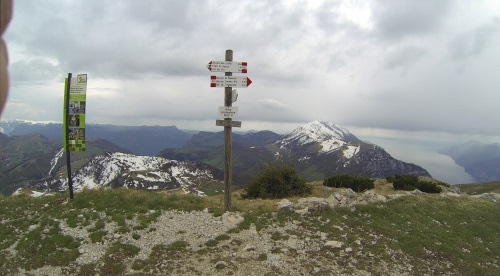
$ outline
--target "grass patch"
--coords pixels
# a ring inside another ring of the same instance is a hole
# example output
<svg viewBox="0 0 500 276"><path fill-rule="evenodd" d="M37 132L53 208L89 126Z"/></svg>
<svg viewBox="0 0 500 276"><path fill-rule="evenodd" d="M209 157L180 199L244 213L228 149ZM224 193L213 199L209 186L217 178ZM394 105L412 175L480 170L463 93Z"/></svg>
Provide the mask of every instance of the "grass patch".
<svg viewBox="0 0 500 276"><path fill-rule="evenodd" d="M265 253L261 253L257 258L258 261L266 261L267 259L267 254Z"/></svg>
<svg viewBox="0 0 500 276"><path fill-rule="evenodd" d="M177 241L176 241L167 246L167 250L174 250L176 251L181 250L185 250L188 245L189 244L185 241L181 240Z"/></svg>
<svg viewBox="0 0 500 276"><path fill-rule="evenodd" d="M104 264L100 269L100 275L116 275L125 273L126 267L125 262L127 258L133 257L137 255L140 251L140 249L133 245L128 244L124 244L120 242L115 242L107 249L104 260Z"/></svg>
<svg viewBox="0 0 500 276"><path fill-rule="evenodd" d="M212 240L209 240L204 244L208 247L214 247L218 245L219 243L219 241L214 239L210 239Z"/></svg>
<svg viewBox="0 0 500 276"><path fill-rule="evenodd" d="M349 209L335 209L323 214L322 222L329 218L329 224L315 224L322 231L328 233L330 239L341 239L349 244L353 244L356 239L364 241L364 250L381 256L388 255L383 258L390 258L390 252L402 252L414 260L428 260L433 263L436 274L449 272L449 268L438 264L447 262L459 272L468 275L484 275L498 259L500 255L500 248L495 244L500 244L500 238L497 234L500 230L500 222L497 216L500 211L500 205L488 201L471 199L465 201L460 198L441 198L430 195L405 197L382 204L372 204L364 206L357 206L355 213ZM428 262L412 262L414 270L424 272ZM344 233L332 225L341 226L349 231Z"/></svg>
<svg viewBox="0 0 500 276"><path fill-rule="evenodd" d="M101 242L103 241L103 237L106 236L107 232L106 231L98 230L100 231L91 232L89 235L89 237L92 243L96 243Z"/></svg>
<svg viewBox="0 0 500 276"><path fill-rule="evenodd" d="M138 226L134 227L134 229L139 230L146 229L151 223L156 221L159 216L161 215L161 211L159 210L155 211L153 210L146 214L139 214L137 217L137 221L139 224Z"/></svg>
<svg viewBox="0 0 500 276"><path fill-rule="evenodd" d="M470 184L463 184L455 185L458 187L464 192L468 194L474 195L493 192L494 193L500 193L500 181L495 181L497 182L489 182Z"/></svg>
<svg viewBox="0 0 500 276"><path fill-rule="evenodd" d="M232 238L228 235L226 234L222 234L218 236L214 239L217 241L229 240Z"/></svg>
<svg viewBox="0 0 500 276"><path fill-rule="evenodd" d="M188 244L186 241L179 240L172 243L168 245L163 244L154 246L150 255L148 259L144 260L134 260L131 266L131 268L137 271L144 271L148 275L162 275L166 273L174 273L175 269L180 267L178 261L186 257L182 254L186 251Z"/></svg>
<svg viewBox="0 0 500 276"><path fill-rule="evenodd" d="M25 234L24 237L19 240L15 248L17 251L17 255L23 267L27 269L34 269L49 265L58 266L67 265L79 256L78 247L80 243L72 237L61 234L57 222L47 216L43 216L40 220L38 226L32 227L30 231Z"/></svg>
<svg viewBox="0 0 500 276"><path fill-rule="evenodd" d="M279 232L273 232L271 236L271 239L275 241L282 240L288 240L289 238L289 236L287 235L285 235Z"/></svg>

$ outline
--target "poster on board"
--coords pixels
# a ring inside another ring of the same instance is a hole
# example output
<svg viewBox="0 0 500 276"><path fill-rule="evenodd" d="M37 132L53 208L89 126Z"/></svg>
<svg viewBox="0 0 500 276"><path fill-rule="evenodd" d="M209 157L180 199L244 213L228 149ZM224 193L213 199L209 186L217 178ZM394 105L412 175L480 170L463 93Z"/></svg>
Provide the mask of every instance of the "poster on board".
<svg viewBox="0 0 500 276"><path fill-rule="evenodd" d="M63 117L63 145L67 145L67 151L85 151L85 121L86 101L87 79L87 74L80 74L75 77L72 77L69 83L70 87L69 94L69 103L67 107L67 98L68 78L65 79L65 88L63 110L64 110ZM66 142L66 136L68 140Z"/></svg>

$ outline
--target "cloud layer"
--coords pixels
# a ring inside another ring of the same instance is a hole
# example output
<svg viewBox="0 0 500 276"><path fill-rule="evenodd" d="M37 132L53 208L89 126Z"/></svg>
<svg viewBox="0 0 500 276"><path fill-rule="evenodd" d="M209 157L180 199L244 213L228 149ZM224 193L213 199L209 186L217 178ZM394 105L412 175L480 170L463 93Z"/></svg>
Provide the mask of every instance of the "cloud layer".
<svg viewBox="0 0 500 276"><path fill-rule="evenodd" d="M498 75L500 57L500 6L494 1L316 1L262 1L254 0L232 1L196 1L192 0L146 1L54 1L15 1L13 20L6 35L10 55L11 95L4 117L37 120L60 120L64 76L69 72L89 74L89 82L87 120L98 123L157 124L187 121L199 122L216 119L218 106L223 104L223 89L209 87L210 72L204 66L211 60L223 60L225 49L233 49L235 61L248 61L248 75L254 83L248 88L239 90L239 120L268 123L293 122L300 123L322 118L346 126L416 131L433 131L500 136L500 127L493 121L500 116L500 79Z"/></svg>

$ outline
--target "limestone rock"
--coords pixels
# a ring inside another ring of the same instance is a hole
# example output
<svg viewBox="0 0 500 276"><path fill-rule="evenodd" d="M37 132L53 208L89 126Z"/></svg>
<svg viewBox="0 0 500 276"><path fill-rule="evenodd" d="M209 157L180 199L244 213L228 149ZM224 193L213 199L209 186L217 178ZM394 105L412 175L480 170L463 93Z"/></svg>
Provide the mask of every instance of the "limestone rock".
<svg viewBox="0 0 500 276"><path fill-rule="evenodd" d="M336 248L342 248L344 244L342 242L338 241L327 241L324 245L325 247Z"/></svg>
<svg viewBox="0 0 500 276"><path fill-rule="evenodd" d="M365 205L370 203L381 202L386 202L387 200L387 198L381 195L376 194L374 191L370 190L363 192L353 203L355 203L352 205Z"/></svg>
<svg viewBox="0 0 500 276"><path fill-rule="evenodd" d="M301 215L304 215L308 213L308 209L306 206L305 208L296 210L294 212Z"/></svg>
<svg viewBox="0 0 500 276"><path fill-rule="evenodd" d="M222 222L225 226L230 226L234 227L236 226L240 223L244 221L244 218L238 213L229 212L225 212L222 216L221 218Z"/></svg>
<svg viewBox="0 0 500 276"><path fill-rule="evenodd" d="M478 195L473 195L472 197L476 198L485 199L494 202L500 202L500 194L494 193L485 193Z"/></svg>
<svg viewBox="0 0 500 276"><path fill-rule="evenodd" d="M216 269L222 269L226 267L227 267L227 263L224 261L218 261L215 266Z"/></svg>
<svg viewBox="0 0 500 276"><path fill-rule="evenodd" d="M441 192L440 197L446 198L447 197L458 197L461 195L453 192L444 192L446 193L442 193Z"/></svg>
<svg viewBox="0 0 500 276"><path fill-rule="evenodd" d="M351 189L345 189L331 195L331 196L326 199L328 205L333 208L338 207L347 207L351 206L351 204L356 198L356 193Z"/></svg>
<svg viewBox="0 0 500 276"><path fill-rule="evenodd" d="M412 195L418 194L422 194L423 192L417 189L414 190L410 192L407 192Z"/></svg>
<svg viewBox="0 0 500 276"><path fill-rule="evenodd" d="M255 251L256 247L254 245L250 244L249 244L245 246L244 251Z"/></svg>
<svg viewBox="0 0 500 276"><path fill-rule="evenodd" d="M300 209L307 208L309 213L316 213L320 212L324 210L328 204L324 198L313 197L309 197L307 198L303 198L299 199L297 204L295 204L295 208Z"/></svg>
<svg viewBox="0 0 500 276"><path fill-rule="evenodd" d="M293 212L294 206L294 204L290 201L287 199L283 199L277 204L277 208L278 210L287 211Z"/></svg>

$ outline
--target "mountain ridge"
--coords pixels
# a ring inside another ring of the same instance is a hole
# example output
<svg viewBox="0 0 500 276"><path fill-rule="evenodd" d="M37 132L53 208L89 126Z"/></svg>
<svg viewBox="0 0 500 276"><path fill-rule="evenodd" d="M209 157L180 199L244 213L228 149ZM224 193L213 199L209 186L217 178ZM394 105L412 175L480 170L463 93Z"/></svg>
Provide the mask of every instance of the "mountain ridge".
<svg viewBox="0 0 500 276"><path fill-rule="evenodd" d="M264 131L241 134L233 134L233 186L242 187L268 162L292 162L300 174L308 181L317 181L336 174L347 174L377 178L381 178L398 174L411 174L431 177L426 170L414 164L404 162L394 158L382 148L376 145L363 142L346 129L326 121L316 120L299 127L287 134L280 135L270 131ZM205 163L214 176L224 170L224 145L223 132L201 132L190 135L191 139L185 142L183 147L175 148L164 148L158 156L174 162L188 162L195 167ZM62 189L66 171L62 158L61 146L45 137L46 145L38 148L46 148L43 156L35 157L36 163L25 158L25 164L39 164L35 167L44 167L37 177L33 175L9 188L32 185L42 189ZM116 159L103 157L112 155L116 152L132 153L104 139L89 139L89 151L75 154L78 160L72 159L72 169L75 175L86 173L84 167L93 164L92 175L102 175L108 163ZM164 174L169 170L161 169L146 171L146 175L132 174L121 168L130 168L130 164L122 164L114 169L121 172L109 181L96 180L96 184L107 187L125 186L131 188L150 189L155 185L144 180L145 185L139 185L138 181L156 174ZM179 188L182 176L175 180L161 179L157 181L160 188ZM148 158L147 155L128 155L131 160L139 158ZM14 144L9 137L9 147L11 152ZM17 136L14 140L24 139L29 136ZM178 131L176 126L167 129ZM135 141L139 145L145 141ZM202 182L210 182L207 177ZM34 148L32 154L37 155ZM104 125L100 129L107 129ZM35 135L31 137L44 137ZM191 174L186 170L186 175Z"/></svg>
<svg viewBox="0 0 500 276"><path fill-rule="evenodd" d="M114 144L138 155L157 155L163 148L170 147L181 147L191 138L193 134L179 129L175 126L124 126L92 124L87 124L85 128L87 138L93 138L109 140ZM45 122L14 120L0 120L0 131L10 136L19 136L37 133L46 137L50 140L62 142L62 123L50 121Z"/></svg>
<svg viewBox="0 0 500 276"><path fill-rule="evenodd" d="M233 172L249 175L253 175L264 165L268 162L293 162L295 166L309 181L320 180L326 177L341 173L372 177L383 177L396 174L412 174L431 177L429 173L424 169L414 164L408 163L395 159L382 148L376 145L363 142L346 129L326 121L316 120L299 127L288 133L280 136L274 141L264 144L245 144L233 140ZM182 156L183 160L190 160L207 163L223 170L223 143L222 134L218 135L201 132L193 137L197 142L188 141L185 147L174 149L163 149L159 156L174 159Z"/></svg>
<svg viewBox="0 0 500 276"><path fill-rule="evenodd" d="M300 160L295 165L302 170L307 170L311 167L315 167L322 177L320 178L328 177L337 174L348 174L369 177L381 178L398 174L411 174L430 177L432 176L424 169L414 164L408 163L395 159L381 147L377 145L364 142L359 139L346 129L326 121L316 120L297 128L293 131L284 135L272 145L277 149L277 155L283 156L284 160Z"/></svg>
<svg viewBox="0 0 500 276"><path fill-rule="evenodd" d="M111 188L124 187L130 189L161 190L173 190L180 189L185 193L193 193L200 196L205 195L205 191L198 189L206 184L210 184L222 187L223 172L204 164L165 159L161 157L147 156L140 156L116 152L107 152L94 157L78 170L73 177L73 185L75 191L80 191L84 189ZM49 181L42 181L32 186L35 189L47 191L64 191L68 189L67 178L60 178Z"/></svg>

